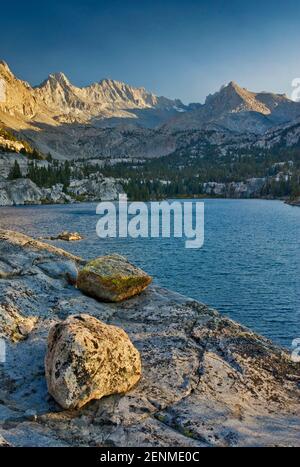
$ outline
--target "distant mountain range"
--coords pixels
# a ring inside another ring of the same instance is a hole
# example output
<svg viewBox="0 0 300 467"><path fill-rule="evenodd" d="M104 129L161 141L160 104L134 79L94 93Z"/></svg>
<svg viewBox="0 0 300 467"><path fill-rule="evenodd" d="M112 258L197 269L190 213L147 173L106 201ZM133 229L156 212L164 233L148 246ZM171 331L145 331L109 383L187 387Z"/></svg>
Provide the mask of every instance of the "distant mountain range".
<svg viewBox="0 0 300 467"><path fill-rule="evenodd" d="M278 144L284 134L284 144L291 145L299 142L300 114L300 103L290 100L286 95L266 92L255 93L242 88L232 81L214 94L207 97L205 103L185 105L178 99L173 100L163 97L158 97L142 88L135 88L119 81L105 79L82 88L74 86L63 73L50 74L44 82L36 87L16 78L5 62L0 62L0 78L4 84L5 97L0 102L0 125L20 133L20 139L27 140L45 154L49 152L56 158L85 158L112 159L158 157L168 154L198 138L209 139L211 144L244 144L249 141L253 144L269 145Z"/></svg>
<svg viewBox="0 0 300 467"><path fill-rule="evenodd" d="M265 92L255 93L242 88L232 81L227 86L223 86L219 91L207 97L204 105L199 105L196 109L174 118L167 125L172 128L183 129L217 128L228 129L239 133L244 132L262 133L274 126L292 121L300 116L300 103L292 101L285 94L277 94Z"/></svg>

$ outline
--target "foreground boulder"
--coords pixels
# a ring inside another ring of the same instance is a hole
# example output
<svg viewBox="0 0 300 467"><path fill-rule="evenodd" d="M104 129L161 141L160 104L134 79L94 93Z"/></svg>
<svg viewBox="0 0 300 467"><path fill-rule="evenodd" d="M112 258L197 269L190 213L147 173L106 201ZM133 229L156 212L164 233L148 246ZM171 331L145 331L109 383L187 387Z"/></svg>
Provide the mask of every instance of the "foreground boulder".
<svg viewBox="0 0 300 467"><path fill-rule="evenodd" d="M108 325L88 315L74 315L63 322L52 327L49 334L48 343L48 350L45 361L47 383L49 392L62 407L67 409L74 408L80 408L92 399L100 399L104 396L112 394L126 393L138 382L141 376L141 362L139 352L133 345L125 332L120 328Z"/></svg>
<svg viewBox="0 0 300 467"><path fill-rule="evenodd" d="M143 271L129 263L126 258L119 255L102 256L87 263L85 267L79 272L77 284L78 288L83 292L102 301L113 302L118 302L129 298L142 292L151 282L152 278Z"/></svg>

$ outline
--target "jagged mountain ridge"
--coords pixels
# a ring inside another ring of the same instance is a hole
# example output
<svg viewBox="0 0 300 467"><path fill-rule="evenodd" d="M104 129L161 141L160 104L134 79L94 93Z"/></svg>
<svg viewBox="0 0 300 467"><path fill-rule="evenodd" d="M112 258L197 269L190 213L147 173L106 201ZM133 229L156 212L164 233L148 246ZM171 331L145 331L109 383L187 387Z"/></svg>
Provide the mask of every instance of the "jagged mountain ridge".
<svg viewBox="0 0 300 467"><path fill-rule="evenodd" d="M97 83L81 88L72 85L66 76L62 73L55 73L50 75L42 84L34 88L41 99L49 106L58 106L62 107L67 104L67 109L72 109L77 108L76 103L81 103L80 109L85 108L92 108L93 105L106 106L114 106L122 108L150 108L154 107L163 108L173 108L175 104L183 108L183 104L178 100L174 101L163 97L158 97L153 94L146 91L145 88L135 88L129 85L119 81L108 79L104 79Z"/></svg>
<svg viewBox="0 0 300 467"><path fill-rule="evenodd" d="M30 122L35 121L55 124L64 123L87 123L99 119L121 118L138 119L134 111L151 110L157 112L162 111L164 120L166 112L169 117L180 111L185 111L185 106L178 100L173 100L162 97L158 97L142 88L136 88L121 82L106 79L82 88L74 86L63 73L50 74L46 80L38 86L32 88L30 84L15 77L5 62L0 62L0 76L5 83L6 93L5 102L0 102L0 111L2 117L12 116L18 121Z"/></svg>
<svg viewBox="0 0 300 467"><path fill-rule="evenodd" d="M300 116L300 103L294 102L284 95L264 92L255 93L242 88L232 81L217 92L208 96L204 104L192 104L185 106L179 101L156 96L142 88L135 88L122 82L106 79L82 88L74 86L63 73L50 74L44 82L35 87L15 77L5 62L0 62L0 77L5 83L5 99L0 102L0 123L11 129L19 131L21 139L26 139L45 154L49 152L56 158L95 158L100 159L147 158L164 156L189 143L191 138L206 138L205 133L213 131L211 139L212 144L222 145L223 138L232 140L238 145L241 141L250 137L252 142L259 141L266 134L272 138L273 129L278 133ZM191 137L191 131L197 133Z"/></svg>
<svg viewBox="0 0 300 467"><path fill-rule="evenodd" d="M119 124L123 119L126 124L129 118L139 121L139 113L144 111L169 112L163 119L167 120L166 127L184 130L212 127L222 127L234 131L251 131L260 133L273 126L291 121L300 116L300 103L291 101L286 95L265 92L255 93L239 86L232 81L217 92L207 97L204 104L193 104L186 106L178 99L173 100L163 97L158 97L142 88L136 88L122 82L109 79L105 79L82 88L73 85L63 73L51 73L46 80L38 86L32 87L28 83L18 79L14 76L5 62L0 62L0 77L5 81L7 92L6 101L0 104L0 111L7 113L18 118L30 120L36 118L43 123L53 120L57 123L91 123L97 125L98 120L107 120L106 125L110 126L111 118L119 118ZM249 128L248 120L256 121L258 128L253 124Z"/></svg>
<svg viewBox="0 0 300 467"><path fill-rule="evenodd" d="M85 121L92 119L98 120L113 118L125 118L129 119L138 118L132 111L139 110L153 110L170 112L170 115L175 113L179 109L184 109L183 104L179 100L173 101L163 97L158 97L142 88L135 88L122 82L106 79L102 80L98 83L94 83L89 86L81 88L75 86L71 84L64 74L60 73L58 74L50 75L47 80L35 89L36 94L49 108L55 110L60 108L61 114L56 116L56 119L61 122L78 120Z"/></svg>

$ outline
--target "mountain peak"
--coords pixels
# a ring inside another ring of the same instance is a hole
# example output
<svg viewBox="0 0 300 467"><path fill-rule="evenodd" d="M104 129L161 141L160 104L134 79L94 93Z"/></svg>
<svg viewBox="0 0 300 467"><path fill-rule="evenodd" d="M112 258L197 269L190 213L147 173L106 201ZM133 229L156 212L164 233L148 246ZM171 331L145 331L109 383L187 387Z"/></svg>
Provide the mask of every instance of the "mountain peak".
<svg viewBox="0 0 300 467"><path fill-rule="evenodd" d="M234 81L230 81L227 86L225 86L226 88L235 90L235 91L239 92L245 90L245 89L240 86Z"/></svg>
<svg viewBox="0 0 300 467"><path fill-rule="evenodd" d="M56 82L62 85L70 85L70 81L69 80L63 72L57 72L49 75L48 80Z"/></svg>
<svg viewBox="0 0 300 467"><path fill-rule="evenodd" d="M4 60L0 60L0 69L1 69L8 73L12 75L12 73L8 65Z"/></svg>
<svg viewBox="0 0 300 467"><path fill-rule="evenodd" d="M227 105L235 107L235 106L240 104L240 102L246 100L250 97L251 93L245 89L240 87L235 81L230 81L227 85L223 85L218 91L213 94L209 94L206 99L205 104L210 105L217 105L220 109Z"/></svg>
<svg viewBox="0 0 300 467"><path fill-rule="evenodd" d="M227 85L223 85L220 90L219 92L222 93L236 93L241 96L241 95L245 95L245 93L249 93L251 92L244 88L243 88L240 86L234 81L230 81Z"/></svg>
<svg viewBox="0 0 300 467"><path fill-rule="evenodd" d="M48 77L40 84L36 86L35 85L35 89L42 89L50 85L51 88L56 88L58 84L63 87L69 87L71 83L63 72L56 72L48 75Z"/></svg>

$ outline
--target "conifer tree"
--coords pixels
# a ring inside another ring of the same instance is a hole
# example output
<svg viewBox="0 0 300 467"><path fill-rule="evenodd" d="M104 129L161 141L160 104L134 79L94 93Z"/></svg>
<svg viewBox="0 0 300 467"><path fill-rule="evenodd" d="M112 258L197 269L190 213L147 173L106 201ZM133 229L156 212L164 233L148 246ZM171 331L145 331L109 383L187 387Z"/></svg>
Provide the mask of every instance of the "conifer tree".
<svg viewBox="0 0 300 467"><path fill-rule="evenodd" d="M8 177L9 180L13 180L15 179L22 178L22 175L21 170L19 164L17 160L15 160L14 164L10 170Z"/></svg>

